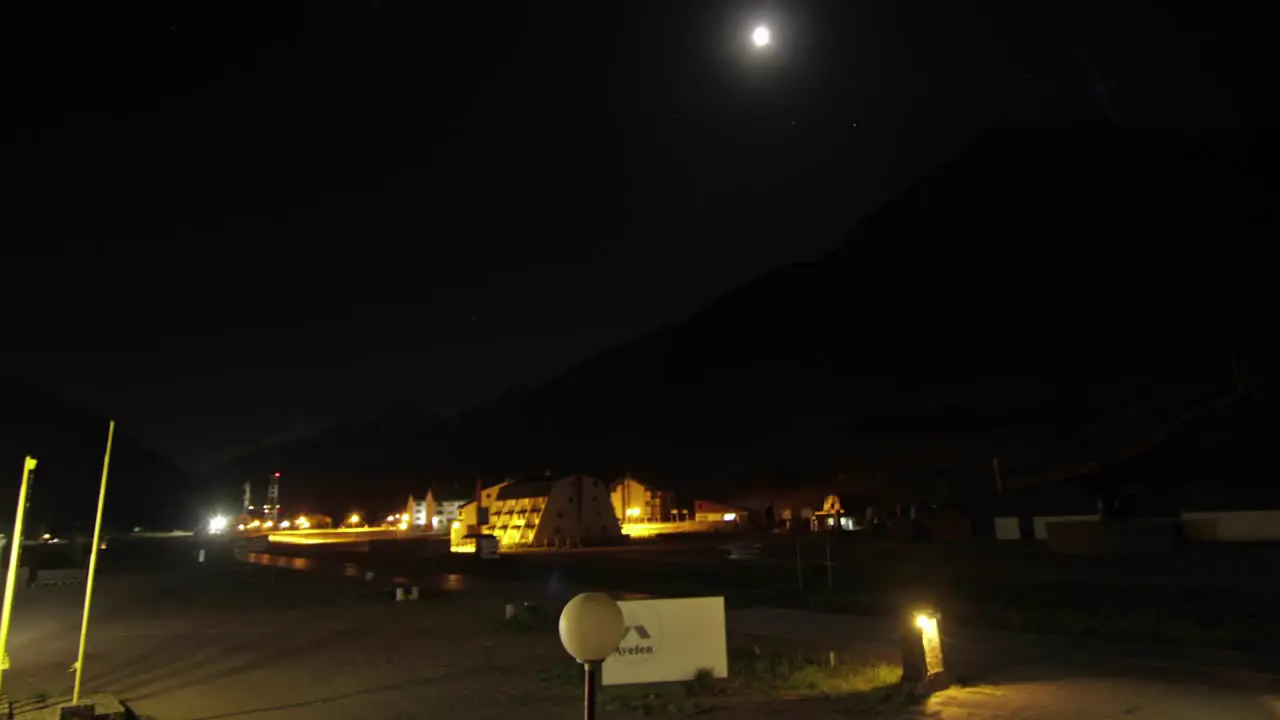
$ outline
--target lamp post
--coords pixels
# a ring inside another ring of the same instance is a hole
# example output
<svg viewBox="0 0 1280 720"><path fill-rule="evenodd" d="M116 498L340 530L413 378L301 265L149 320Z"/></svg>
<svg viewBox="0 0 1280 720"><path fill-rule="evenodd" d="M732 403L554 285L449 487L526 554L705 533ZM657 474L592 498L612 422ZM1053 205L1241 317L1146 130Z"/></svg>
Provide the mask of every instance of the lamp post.
<svg viewBox="0 0 1280 720"><path fill-rule="evenodd" d="M559 632L562 643L567 652L584 667L584 720L595 719L597 675L600 664L618 647L626 632L625 622L621 608L612 598L603 593L590 592L577 595L565 607L561 614L559 622Z"/></svg>

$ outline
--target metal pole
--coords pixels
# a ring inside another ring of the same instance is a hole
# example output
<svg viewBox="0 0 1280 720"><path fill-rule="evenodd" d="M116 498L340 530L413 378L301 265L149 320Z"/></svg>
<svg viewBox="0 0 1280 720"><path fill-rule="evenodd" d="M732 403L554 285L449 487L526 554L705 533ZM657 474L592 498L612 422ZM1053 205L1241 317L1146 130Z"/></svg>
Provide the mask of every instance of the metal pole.
<svg viewBox="0 0 1280 720"><path fill-rule="evenodd" d="M800 543L797 539L796 546L797 574L798 582L798 588L800 592L803 592L804 587L803 576L803 568L802 564Z"/></svg>
<svg viewBox="0 0 1280 720"><path fill-rule="evenodd" d="M834 589L830 542L830 533L828 532L826 536L825 548L826 554L826 565L829 590L833 590Z"/></svg>
<svg viewBox="0 0 1280 720"><path fill-rule="evenodd" d="M584 669L584 720L594 720L596 707L596 676L598 663L592 662L583 663Z"/></svg>
<svg viewBox="0 0 1280 720"><path fill-rule="evenodd" d="M2 616L0 616L0 689L3 689L3 672L10 666L7 654L7 642L11 620L13 600L17 582L23 533L23 527L31 474L37 465L37 459L26 455L22 476L11 544L10 558L4 595Z"/></svg>
<svg viewBox="0 0 1280 720"><path fill-rule="evenodd" d="M95 526L87 579L83 614L77 659L74 666L75 676L72 703L74 705L79 703L88 625L99 549L109 465L115 425L113 419L110 423L103 465Z"/></svg>

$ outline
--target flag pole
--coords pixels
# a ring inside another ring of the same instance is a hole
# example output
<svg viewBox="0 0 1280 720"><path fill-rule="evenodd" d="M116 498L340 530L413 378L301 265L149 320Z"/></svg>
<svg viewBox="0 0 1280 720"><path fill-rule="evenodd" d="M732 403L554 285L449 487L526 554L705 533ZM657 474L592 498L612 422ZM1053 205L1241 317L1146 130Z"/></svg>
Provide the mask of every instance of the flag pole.
<svg viewBox="0 0 1280 720"><path fill-rule="evenodd" d="M3 689L3 672L9 668L9 659L7 655L7 641L9 633L14 595L17 583L27 498L31 474L37 465L37 459L26 455L20 488L11 546L9 566L3 600L3 610L0 619L0 689Z"/></svg>
<svg viewBox="0 0 1280 720"><path fill-rule="evenodd" d="M82 624L77 659L74 666L75 676L72 704L79 704L87 633L100 541L110 458L114 434L115 421L110 420L108 436L105 450L96 518L88 570Z"/></svg>

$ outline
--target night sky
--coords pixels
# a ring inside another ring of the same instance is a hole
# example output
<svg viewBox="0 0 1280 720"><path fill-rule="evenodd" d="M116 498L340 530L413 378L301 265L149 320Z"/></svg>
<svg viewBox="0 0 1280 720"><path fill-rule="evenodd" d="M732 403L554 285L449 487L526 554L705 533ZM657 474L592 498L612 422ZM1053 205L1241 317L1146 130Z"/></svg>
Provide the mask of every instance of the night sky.
<svg viewBox="0 0 1280 720"><path fill-rule="evenodd" d="M126 430L190 468L208 466L251 447L411 400L434 412L452 413L557 374L610 346L684 317L761 271L832 249L856 220L987 127L1008 124L1067 126L1085 119L1136 126L1226 129L1260 121L1264 45L1245 38L1247 19L1165 15L1145 9L1078 11L1042 3L840 2L420 3L109 3L73 9L24 2L0 11L6 77L0 372L16 375L117 419ZM776 43L764 54L750 50L750 28L769 21Z"/></svg>

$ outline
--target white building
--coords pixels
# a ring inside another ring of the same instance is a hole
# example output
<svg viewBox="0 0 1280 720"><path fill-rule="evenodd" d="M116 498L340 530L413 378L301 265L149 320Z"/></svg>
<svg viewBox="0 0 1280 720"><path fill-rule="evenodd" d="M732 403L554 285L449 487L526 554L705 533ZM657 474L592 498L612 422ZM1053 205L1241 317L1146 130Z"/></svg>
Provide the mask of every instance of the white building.
<svg viewBox="0 0 1280 720"><path fill-rule="evenodd" d="M431 519L436 516L436 503L430 489L424 498L420 498L410 495L404 512L410 526L417 529L435 529Z"/></svg>
<svg viewBox="0 0 1280 720"><path fill-rule="evenodd" d="M612 505L608 486L598 479L579 474L557 480L507 483L483 491L480 518L477 525L475 503L470 503L461 510L461 520L454 532L455 541L469 533L479 532L495 535L503 547L549 547L615 543L621 540L621 529Z"/></svg>
<svg viewBox="0 0 1280 720"><path fill-rule="evenodd" d="M654 489L628 476L615 482L611 487L610 498L615 514L623 524L634 523L649 523L662 522L667 519L667 515L673 504L669 494Z"/></svg>
<svg viewBox="0 0 1280 720"><path fill-rule="evenodd" d="M432 516L434 529L443 530L450 528L453 523L462 519L462 508L473 501L469 499L452 499L438 501L435 506L435 511Z"/></svg>

